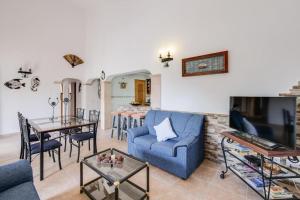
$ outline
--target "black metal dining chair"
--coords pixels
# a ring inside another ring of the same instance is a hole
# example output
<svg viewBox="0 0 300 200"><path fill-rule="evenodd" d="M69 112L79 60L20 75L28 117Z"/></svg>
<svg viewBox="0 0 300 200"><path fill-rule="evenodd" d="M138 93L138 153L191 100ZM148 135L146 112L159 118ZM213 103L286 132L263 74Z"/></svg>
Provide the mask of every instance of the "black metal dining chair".
<svg viewBox="0 0 300 200"><path fill-rule="evenodd" d="M64 137L63 135L64 138L64 152L66 152L67 142L67 136L73 133L80 132L83 130L80 128L73 128L75 129L71 129L65 130L60 132L60 135L61 137L63 133ZM75 117L79 119L84 119L84 115L85 109L83 108L77 108L76 111L76 115ZM61 142L61 139L60 140Z"/></svg>
<svg viewBox="0 0 300 200"><path fill-rule="evenodd" d="M29 121L22 116L21 115L20 119L22 126L23 134L24 138L24 142L26 151L25 155L25 159L29 160L31 163L32 159L32 155L36 154L43 153L43 152L40 152L40 142L32 143L30 141L30 128L28 122ZM58 155L58 162L60 171L62 169L61 164L60 148L62 145L60 142L54 139L52 139L50 140L44 141L44 152L47 152L51 151L52 153L53 162L55 162L55 157L54 153L57 153Z"/></svg>
<svg viewBox="0 0 300 200"><path fill-rule="evenodd" d="M74 133L69 136L70 150L69 158L70 156L71 158L72 150L72 146L74 146L78 148L78 151L77 162L79 162L80 154L80 144L84 143L82 142L88 140L89 151L90 149L90 140L94 138L94 134L97 134L98 123L100 114L100 111L94 110L90 110L89 113L89 121L92 122L96 122L95 133L94 130L90 127L87 128L89 129L85 132L81 131L81 132ZM73 141L76 141L77 143L76 145Z"/></svg>
<svg viewBox="0 0 300 200"><path fill-rule="evenodd" d="M24 134L22 126L22 121L21 121L23 116L19 111L18 114L18 119L20 131L21 141L21 146L19 159L20 157L20 159L24 159L25 155L24 153L25 151L25 147ZM30 134L29 139L30 143L39 141L39 138L34 134ZM45 137L44 135L45 140L50 140L48 139L52 136L51 135L47 133L46 135L45 133ZM50 152L49 151L49 156L51 156Z"/></svg>

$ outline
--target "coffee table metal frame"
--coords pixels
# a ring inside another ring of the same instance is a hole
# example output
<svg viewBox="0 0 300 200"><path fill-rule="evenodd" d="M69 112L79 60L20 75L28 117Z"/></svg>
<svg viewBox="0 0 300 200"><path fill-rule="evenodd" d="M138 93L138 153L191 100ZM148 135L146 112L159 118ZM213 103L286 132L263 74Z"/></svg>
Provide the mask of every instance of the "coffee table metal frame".
<svg viewBox="0 0 300 200"><path fill-rule="evenodd" d="M139 190L145 193L145 195L140 199L149 199L149 192L150 188L149 181L149 163L143 161L139 159L114 148L111 148L104 150L95 154L85 157L80 163L80 193L85 193L90 199L95 200L96 200L93 196L85 187L98 180L102 178L106 179L108 181L115 186L115 200L119 200L119 189L120 185L124 182L126 182L133 186ZM139 167L131 173L117 181L112 180L111 178L89 163L88 164L87 159L96 156L105 152L109 151L109 149L112 155L114 150L115 151L126 156L141 162L145 164L140 167ZM129 178L133 176L145 168L146 168L146 189L145 189L141 187L129 180ZM83 181L83 163L94 171L100 176L84 184Z"/></svg>

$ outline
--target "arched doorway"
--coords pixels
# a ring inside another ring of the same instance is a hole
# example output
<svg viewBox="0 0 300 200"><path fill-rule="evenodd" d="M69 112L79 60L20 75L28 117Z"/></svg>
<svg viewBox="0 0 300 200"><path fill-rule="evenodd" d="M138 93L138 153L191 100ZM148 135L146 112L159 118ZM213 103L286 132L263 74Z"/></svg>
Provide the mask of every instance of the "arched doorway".
<svg viewBox="0 0 300 200"><path fill-rule="evenodd" d="M116 74L108 76L106 80L101 82L101 125L102 129L107 129L111 128L111 112L117 110L121 107L128 107L133 106L130 104L139 104L142 106L152 106L150 102L155 101L157 105L155 105L154 108L160 108L160 75L153 75L147 70L139 70L120 74ZM137 81L141 83L143 82L142 86L137 84ZM152 93L156 94L154 100ZM140 91L143 95L138 95ZM154 89L150 87L154 85ZM159 102L159 107L158 105L157 102ZM146 84L148 80L148 85ZM138 99L142 99L141 101ZM152 78L154 81L153 83Z"/></svg>

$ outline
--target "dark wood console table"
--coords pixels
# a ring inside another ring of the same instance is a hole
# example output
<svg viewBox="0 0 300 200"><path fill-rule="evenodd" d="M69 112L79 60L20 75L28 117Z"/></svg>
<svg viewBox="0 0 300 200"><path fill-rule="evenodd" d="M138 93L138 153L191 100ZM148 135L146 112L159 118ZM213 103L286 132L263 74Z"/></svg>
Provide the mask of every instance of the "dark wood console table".
<svg viewBox="0 0 300 200"><path fill-rule="evenodd" d="M274 157L287 157L300 156L300 149L293 150L281 149L276 149L272 150L264 147L260 144L253 142L246 138L242 137L237 134L230 132L222 132L221 134L224 136L221 142L221 145L225 163L226 170L221 172L220 176L221 180L225 178L225 174L230 170L251 188L260 196L266 200L272 199L270 197L270 188L272 184L276 184L276 180L283 179L300 178L300 174L287 167L275 162L274 161ZM263 183L262 189L260 190L252 186L246 178L240 175L235 168L228 164L227 156L230 156L238 162L252 169L261 179ZM229 144L235 142L251 150L257 154L256 156L260 162L260 167L255 167L242 157L238 155L228 148L227 149L224 145L225 139ZM283 176L279 174L274 174L273 170L276 166L276 165L288 172L288 173ZM271 165L271 170L267 173L265 172L264 165L267 163ZM288 199L299 199L294 196L291 198L285 198Z"/></svg>

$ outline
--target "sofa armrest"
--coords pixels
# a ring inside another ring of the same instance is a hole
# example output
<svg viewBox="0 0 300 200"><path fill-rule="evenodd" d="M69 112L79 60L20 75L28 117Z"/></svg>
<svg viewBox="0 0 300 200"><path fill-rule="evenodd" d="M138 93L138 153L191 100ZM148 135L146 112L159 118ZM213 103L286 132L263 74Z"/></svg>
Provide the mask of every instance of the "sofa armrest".
<svg viewBox="0 0 300 200"><path fill-rule="evenodd" d="M196 139L196 137L191 135L183 139L176 143L173 147L173 156L176 155L176 151L178 147L186 147L188 148Z"/></svg>
<svg viewBox="0 0 300 200"><path fill-rule="evenodd" d="M133 143L134 139L134 138L145 135L149 134L149 131L147 127L146 126L143 126L134 128L128 130L128 140Z"/></svg>
<svg viewBox="0 0 300 200"><path fill-rule="evenodd" d="M32 169L30 163L26 160L19 160L19 161L9 164L1 166L0 167L0 192L1 192L10 188L26 182L33 182L33 180Z"/></svg>

